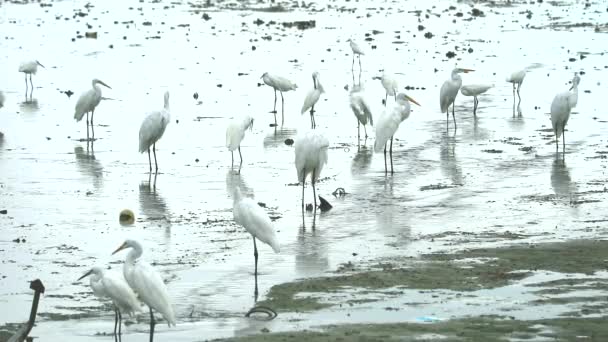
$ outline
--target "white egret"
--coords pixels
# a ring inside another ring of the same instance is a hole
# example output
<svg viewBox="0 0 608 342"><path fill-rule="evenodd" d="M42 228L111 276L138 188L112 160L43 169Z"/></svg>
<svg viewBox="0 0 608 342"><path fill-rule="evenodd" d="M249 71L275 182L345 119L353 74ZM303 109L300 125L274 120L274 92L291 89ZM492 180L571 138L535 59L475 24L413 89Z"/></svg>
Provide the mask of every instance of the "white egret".
<svg viewBox="0 0 608 342"><path fill-rule="evenodd" d="M116 335L117 325L118 327L118 335L121 335L121 330L122 314L127 314L132 315L133 313L141 311L141 305L133 291L123 277L123 276L117 273L105 270L99 266L95 266L78 279L78 281L90 275L90 285L95 296L102 298L106 297L111 299L114 305L115 311L115 319L114 334Z"/></svg>
<svg viewBox="0 0 608 342"><path fill-rule="evenodd" d="M247 115L243 115L243 116L231 119L227 127L226 132L226 147L231 151L232 159L232 165L234 165L234 158L233 151L237 148L239 153L240 159L240 164L242 164L242 156L241 152L240 145L245 135L245 131L248 129L252 130L254 120L251 116Z"/></svg>
<svg viewBox="0 0 608 342"><path fill-rule="evenodd" d="M578 86L580 82L580 78L576 73L572 81L572 86L570 90L556 95L551 104L551 117L552 127L555 134L556 142L556 152L558 149L558 145L559 137L562 136L563 140L562 152L565 152L565 136L564 131L570 115L571 110L575 107L578 101Z"/></svg>
<svg viewBox="0 0 608 342"><path fill-rule="evenodd" d="M397 82L393 75L388 75L390 74L383 73L383 74L380 79L383 87L384 87L386 93L384 105L386 106L387 104L387 99L389 95L391 96L395 96L395 100L397 99L396 98L398 86Z"/></svg>
<svg viewBox="0 0 608 342"><path fill-rule="evenodd" d="M522 69L514 72L509 76L505 80L513 84L513 96L515 100L516 84L517 86L517 93L519 100L519 102L521 102L520 91L520 89L526 75L526 69Z"/></svg>
<svg viewBox="0 0 608 342"><path fill-rule="evenodd" d="M474 115L476 118L476 110L478 106L478 101L479 103L477 96L484 93L488 90L494 86L495 85L483 84L471 84L469 85L465 85L461 87L461 93L465 96L473 96L474 98Z"/></svg>
<svg viewBox="0 0 608 342"><path fill-rule="evenodd" d="M23 72L25 76L26 90L28 86L27 83L27 76L29 73L30 77L30 83L33 91L33 89L32 74L36 75L38 66L45 68L39 61L35 60L31 60L29 61L25 61L21 63L18 70L19 72Z"/></svg>
<svg viewBox="0 0 608 342"><path fill-rule="evenodd" d="M93 119L94 111L97 106L101 101L102 97L102 93L101 88L97 85L100 84L110 89L112 88L106 84L98 79L92 79L92 89L85 92L80 96L75 107L75 111L74 118L77 122L81 121L85 113L87 114L87 140L89 140L89 120L88 113L91 112L91 118L90 122L92 134L92 138L94 139L94 134Z"/></svg>
<svg viewBox="0 0 608 342"><path fill-rule="evenodd" d="M395 105L389 110L385 110L378 119L375 127L376 129L376 139L374 145L374 152L379 153L384 147L385 174L387 173L386 150L386 144L390 138L390 149L389 149L391 168L391 174L394 173L393 168L392 149L393 141L393 137L401 122L408 118L410 114L410 102L414 103L420 106L414 99L403 93L398 93Z"/></svg>
<svg viewBox="0 0 608 342"><path fill-rule="evenodd" d="M454 125L456 129L455 110L455 99L462 84L462 79L459 73L467 73L475 70L470 69L458 68L454 68L451 74L451 79L444 82L440 90L440 106L442 113L446 112L446 127L449 126L449 106L452 105L452 110Z"/></svg>
<svg viewBox="0 0 608 342"><path fill-rule="evenodd" d="M282 126L284 122L284 101L283 92L285 92L297 89L297 85L289 80L283 77L272 75L266 72L261 77L266 85L271 86L274 90L275 99L274 100L274 107L273 112L275 116L275 126L277 125L276 118L276 104L277 98L276 94L277 90L280 92L282 101Z"/></svg>
<svg viewBox="0 0 608 342"><path fill-rule="evenodd" d="M170 121L169 102L169 93L167 90L164 94L164 108L159 111L154 111L147 114L140 127L139 134L139 152L142 153L146 150L148 152L149 162L149 170L152 171L150 151L151 145L155 159L156 172L158 172L157 155L156 157L155 144L163 135L166 128Z"/></svg>
<svg viewBox="0 0 608 342"><path fill-rule="evenodd" d="M276 254L280 252L279 244L275 234L275 230L268 215L255 201L250 198L243 196L238 186L234 188L233 197L233 216L236 223L242 226L252 235L254 248L255 268L254 272L255 282L255 290L254 295L257 300L258 294L257 271L258 257L258 252L256 242L256 238L271 247Z"/></svg>
<svg viewBox="0 0 608 342"><path fill-rule="evenodd" d="M304 187L306 178L310 173L311 177L311 184L313 189L314 209L316 210L317 205L315 183L319 178L321 172L328 159L327 151L330 143L323 133L312 130L308 130L303 133L299 133L295 140L295 164L297 171L298 181L302 183L302 210L304 210Z"/></svg>
<svg viewBox="0 0 608 342"><path fill-rule="evenodd" d="M124 249L132 248L126 258L123 268L124 277L129 285L138 296L141 301L148 305L150 313L150 342L153 341L154 328L155 322L153 313L153 309L159 312L167 322L169 326L176 325L175 317L166 286L158 272L148 263L140 259L143 252L141 244L137 241L128 239L111 254L114 254Z"/></svg>
<svg viewBox="0 0 608 342"><path fill-rule="evenodd" d="M319 80L319 73L314 71L312 75L313 81L313 88L308 92L301 110L301 115L310 109L311 123L311 128L316 128L316 123L314 119L314 106L318 101L320 97L324 92L324 89L322 85Z"/></svg>
<svg viewBox="0 0 608 342"><path fill-rule="evenodd" d="M360 69L358 70L361 70L361 55L365 55L364 51L362 50L356 42L351 39L346 40L350 43L350 46L353 54L353 58L351 68L352 71L354 68L355 55L356 55L359 61L359 65Z"/></svg>
<svg viewBox="0 0 608 342"><path fill-rule="evenodd" d="M350 94L350 106L357 120L358 128L358 141L360 137L360 126L364 125L365 136L366 140L368 136L366 131L366 127L367 123L373 126L373 118L372 113L369 106L365 100L363 96L362 89L360 86L354 86Z"/></svg>

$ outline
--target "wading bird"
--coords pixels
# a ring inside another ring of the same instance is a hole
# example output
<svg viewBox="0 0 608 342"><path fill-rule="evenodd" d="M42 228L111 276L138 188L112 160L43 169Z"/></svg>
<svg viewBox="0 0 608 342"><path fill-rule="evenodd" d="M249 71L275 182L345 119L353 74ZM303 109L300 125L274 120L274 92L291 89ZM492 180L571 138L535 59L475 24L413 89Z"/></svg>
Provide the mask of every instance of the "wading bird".
<svg viewBox="0 0 608 342"><path fill-rule="evenodd" d="M376 139L374 145L374 150L377 154L384 149L385 174L388 173L386 158L386 144L390 138L390 147L389 151L391 168L391 174L394 174L393 167L392 149L393 143L393 137L401 122L408 118L410 114L410 102L414 103L420 106L414 99L403 93L398 93L395 105L389 110L385 110L378 119L375 127L376 129Z"/></svg>
<svg viewBox="0 0 608 342"><path fill-rule="evenodd" d="M314 209L316 212L317 205L315 183L319 178L321 172L328 159L327 151L329 146L329 140L320 132L312 130L307 130L306 132L298 134L295 140L295 163L297 171L298 181L302 183L302 211L304 211L304 189L306 177L311 174L311 184L313 189L314 205Z"/></svg>
<svg viewBox="0 0 608 342"><path fill-rule="evenodd" d="M275 234L275 230L267 213L253 200L247 197L243 197L238 186L236 186L233 193L233 216L236 223L244 227L251 235L253 239L255 264L254 274L255 280L255 290L254 294L256 301L258 296L257 268L258 260L258 252L256 242L257 239L272 247L275 253L280 253L279 243Z"/></svg>
<svg viewBox="0 0 608 342"><path fill-rule="evenodd" d="M314 117L314 106L318 101L322 93L324 93L324 89L322 85L319 80L319 73L314 71L312 75L313 81L313 88L308 92L301 110L301 115L310 109L311 123L311 127L312 129L316 128L316 123Z"/></svg>
<svg viewBox="0 0 608 342"><path fill-rule="evenodd" d="M494 86L495 85L481 84L472 84L470 85L465 85L461 87L461 93L465 96L473 96L474 98L474 115L476 118L476 110L478 106L478 95L485 93L488 90Z"/></svg>
<svg viewBox="0 0 608 342"><path fill-rule="evenodd" d="M274 107L273 111L275 118L275 126L277 125L276 118L276 104L277 98L276 94L277 90L280 92L282 101L282 126L284 123L284 103L283 92L285 92L297 89L297 85L289 80L283 77L272 75L266 72L261 77L266 85L271 86L274 90L274 96L275 94L274 103Z"/></svg>
<svg viewBox="0 0 608 342"><path fill-rule="evenodd" d="M91 112L91 118L90 122L92 134L92 139L94 139L94 132L93 121L94 111L101 101L102 97L102 93L101 88L97 85L100 84L110 89L112 88L106 84L98 79L92 79L92 89L85 92L80 96L75 107L75 111L74 118L77 122L81 121L85 113L87 114L87 140L89 140L89 120L88 113Z"/></svg>
<svg viewBox="0 0 608 342"><path fill-rule="evenodd" d="M350 45L353 55L351 70L354 70L355 55L357 56L359 63L360 71L361 69L361 55L365 55L364 51L362 50L356 42L351 39L346 40L350 43Z"/></svg>
<svg viewBox="0 0 608 342"><path fill-rule="evenodd" d="M452 105L452 112L455 129L456 129L455 110L455 100L459 90L462 84L462 79L459 73L467 73L475 70L470 69L458 68L454 68L451 74L451 78L444 82L440 90L440 106L442 113L446 112L446 128L449 128L449 106Z"/></svg>
<svg viewBox="0 0 608 342"><path fill-rule="evenodd" d="M243 115L243 116L231 119L227 127L226 132L226 147L231 151L232 161L232 167L234 164L234 157L233 153L235 149L238 149L239 154L240 158L240 165L242 165L242 156L241 152L240 145L245 135L245 131L248 129L252 130L254 120L248 115Z"/></svg>
<svg viewBox="0 0 608 342"><path fill-rule="evenodd" d="M384 87L386 93L385 98L384 104L386 107L387 103L387 99L389 95L391 96L395 96L395 100L397 99L396 98L398 86L397 82L394 76L383 73L383 74L380 79L383 87Z"/></svg>
<svg viewBox="0 0 608 342"><path fill-rule="evenodd" d="M45 68L39 61L35 60L30 60L32 61L26 61L21 63L18 70L24 73L25 77L26 91L28 86L27 81L27 76L29 73L30 77L30 82L32 90L33 90L32 74L36 75L37 71L37 67L40 66L44 68Z"/></svg>
<svg viewBox="0 0 608 342"><path fill-rule="evenodd" d="M570 115L571 111L576 105L578 101L578 86L580 82L580 78L576 73L572 81L572 86L570 90L556 95L551 104L551 117L552 127L555 134L556 147L556 151L558 151L559 141L559 137L562 136L563 140L562 151L565 155L565 136L564 131Z"/></svg>
<svg viewBox="0 0 608 342"><path fill-rule="evenodd" d="M95 296L102 298L106 297L111 299L114 305L115 315L114 335L116 335L118 326L118 336L121 332L122 314L132 314L141 311L141 305L133 291L123 277L123 276L114 272L104 270L102 267L95 266L77 280L80 280L90 275L90 285Z"/></svg>
<svg viewBox="0 0 608 342"><path fill-rule="evenodd" d="M141 244L134 240L126 240L122 245L115 250L112 255L124 249L132 248L126 258L123 269L124 277L131 288L138 296L141 301L148 305L150 314L150 342L154 341L153 340L155 322L153 313L153 309L159 312L167 322L169 326L176 325L175 317L167 289L159 273L148 263L140 259L143 252Z"/></svg>
<svg viewBox="0 0 608 342"><path fill-rule="evenodd" d="M526 69L523 69L512 73L511 75L506 78L506 81L512 83L513 85L513 97L515 101L516 86L517 84L517 95L519 99L519 102L521 102L520 91L520 89L526 75Z"/></svg>
<svg viewBox="0 0 608 342"><path fill-rule="evenodd" d="M366 130L366 126L368 123L373 126L373 118L372 113L369 106L365 100L363 96L362 89L360 86L354 86L350 94L350 106L357 120L358 128L358 142L360 138L360 126L363 125L364 126L365 138L367 139L368 136Z"/></svg>
<svg viewBox="0 0 608 342"><path fill-rule="evenodd" d="M142 153L146 150L148 152L149 162L149 170L152 171L150 149L151 145L155 160L155 172L158 172L157 155L156 157L155 145L158 140L162 137L170 120L169 103L169 93L167 90L164 94L164 108L160 111L154 111L148 114L143 121L140 127L139 134L139 152Z"/></svg>

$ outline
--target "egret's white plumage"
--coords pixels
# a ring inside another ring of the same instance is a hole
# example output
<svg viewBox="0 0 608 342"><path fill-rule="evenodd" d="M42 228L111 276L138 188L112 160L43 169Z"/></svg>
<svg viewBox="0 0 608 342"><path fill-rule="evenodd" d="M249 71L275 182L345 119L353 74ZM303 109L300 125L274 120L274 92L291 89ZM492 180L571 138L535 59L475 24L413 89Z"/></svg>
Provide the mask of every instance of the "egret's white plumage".
<svg viewBox="0 0 608 342"><path fill-rule="evenodd" d="M315 129L316 123L314 117L314 107L320 98L321 94L324 94L324 89L319 79L319 73L314 71L312 75L313 81L313 88L308 92L306 96L301 110L301 115L310 109L311 123L311 128Z"/></svg>
<svg viewBox="0 0 608 342"><path fill-rule="evenodd" d="M169 326L176 325L175 317L167 289L159 273L148 263L140 259L143 252L141 244L134 240L128 239L111 254L114 254L124 249L131 248L126 258L123 268L124 277L131 288L138 296L150 309L151 323L151 334L153 334L154 318L152 311L153 309L160 313L167 322Z"/></svg>
<svg viewBox="0 0 608 342"><path fill-rule="evenodd" d="M462 79L459 73L465 73L473 71L472 69L456 68L452 70L450 79L445 81L442 86L440 90L440 104L441 112L446 114L446 127L449 123L449 106L452 105L453 112L452 110L454 125L456 129L455 110L455 100L459 90L462 84Z"/></svg>
<svg viewBox="0 0 608 342"><path fill-rule="evenodd" d="M415 100L403 93L399 93L395 103L392 108L386 110L381 114L376 123L375 129L376 133L376 139L374 143L374 150L376 153L384 151L385 167L385 173L387 173L386 152L386 145L389 139L391 140L390 149L389 151L391 164L391 173L393 173L392 151L393 137L402 122L408 118L410 114L410 101L419 105Z"/></svg>
<svg viewBox="0 0 608 342"><path fill-rule="evenodd" d="M170 120L169 93L167 90L164 94L164 108L159 111L154 111L147 114L140 127L139 134L139 152L142 153L148 151L150 172L152 171L150 152L150 147L152 147L155 160L156 172L158 172L158 167L155 149L155 144L163 135Z"/></svg>
<svg viewBox="0 0 608 342"><path fill-rule="evenodd" d="M98 79L92 79L92 89L85 92L80 96L75 107L74 119L78 122L81 121L85 113L87 114L87 140L89 133L88 127L89 127L88 114L90 111L91 115L91 119L90 124L92 128L93 136L94 137L93 121L94 111L101 101L102 97L102 91L98 84L100 84L110 89L112 88L106 84Z"/></svg>
<svg viewBox="0 0 608 342"><path fill-rule="evenodd" d="M252 129L254 120L251 116L247 115L243 115L238 117L231 119L227 127L226 132L226 147L231 151L232 159L232 164L234 164L234 159L233 154L234 150L238 149L241 163L242 165L242 157L240 149L240 145L245 135L245 131L248 129Z"/></svg>
<svg viewBox="0 0 608 342"><path fill-rule="evenodd" d="M559 136L563 136L563 144L562 151L565 152L565 136L564 131L570 115L571 111L576 105L578 101L578 85L580 82L580 78L576 73L572 82L572 86L570 90L556 95L551 104L551 117L552 127L555 134L556 142L556 149L558 149Z"/></svg>
<svg viewBox="0 0 608 342"><path fill-rule="evenodd" d="M275 115L275 126L276 124L276 104L277 98L276 94L277 90L280 92L282 101L282 125L284 122L284 103L283 92L285 92L297 89L297 85L289 80L283 77L269 74L267 71L262 76L263 81L266 85L271 86L274 90L275 99L274 100L274 107L273 112Z"/></svg>
<svg viewBox="0 0 608 342"><path fill-rule="evenodd" d="M26 90L27 88L27 76L29 73L30 77L30 83L33 90L32 75L32 74L36 75L38 66L44 67L39 61L35 60L31 60L29 61L25 61L21 63L18 70L19 72L23 72L25 76Z"/></svg>
<svg viewBox="0 0 608 342"><path fill-rule="evenodd" d="M268 245L273 249L276 254L280 252L279 243L276 236L274 228L268 215L255 201L250 198L243 196L238 186L234 188L233 197L233 216L236 223L242 226L252 235L254 246L255 270L254 269L255 285L255 290L254 294L257 300L258 293L257 274L258 254L256 240L257 239Z"/></svg>
<svg viewBox="0 0 608 342"><path fill-rule="evenodd" d="M360 60L361 55L365 55L364 51L361 48L354 40L350 39L346 40L350 43L350 46L353 54L353 58L351 67L351 71L354 67L354 64L355 54L359 60L359 65L361 70L361 58Z"/></svg>
<svg viewBox="0 0 608 342"><path fill-rule="evenodd" d="M360 134L360 125L364 125L365 137L366 139L368 136L366 130L366 126L368 123L373 126L373 118L371 110L363 95L362 88L358 86L354 86L350 94L350 106L357 120L358 126L358 138Z"/></svg>
<svg viewBox="0 0 608 342"><path fill-rule="evenodd" d="M476 110L478 106L478 101L479 103L477 96L484 93L488 90L494 86L495 85L483 84L471 84L469 85L463 85L461 88L461 93L466 96L473 96L474 98L474 114L476 117Z"/></svg>
<svg viewBox="0 0 608 342"><path fill-rule="evenodd" d="M393 75L390 75L384 72L380 79L383 87L384 87L386 93L385 98L385 107L387 104L387 99L389 95L391 96L395 96L395 100L397 94L398 84L396 80Z"/></svg>
<svg viewBox="0 0 608 342"><path fill-rule="evenodd" d="M509 76L505 80L513 84L513 96L515 99L516 85L517 87L517 94L520 101L521 101L520 93L520 89L526 75L527 69L523 69L514 72Z"/></svg>
<svg viewBox="0 0 608 342"><path fill-rule="evenodd" d="M116 332L116 325L118 325L120 335L120 327L122 318L122 314L127 314L131 315L137 312L141 311L141 305L132 289L129 286L122 275L111 271L107 271L100 267L95 266L77 280L90 276L90 285L95 296L102 298L107 298L111 299L115 307L115 334Z"/></svg>
<svg viewBox="0 0 608 342"><path fill-rule="evenodd" d="M316 196L315 183L319 178L321 172L328 159L328 153L329 142L323 133L313 130L309 130L298 134L295 140L295 165L296 165L298 181L302 183L302 207L304 207L304 186L307 176L310 174L315 206L316 210Z"/></svg>

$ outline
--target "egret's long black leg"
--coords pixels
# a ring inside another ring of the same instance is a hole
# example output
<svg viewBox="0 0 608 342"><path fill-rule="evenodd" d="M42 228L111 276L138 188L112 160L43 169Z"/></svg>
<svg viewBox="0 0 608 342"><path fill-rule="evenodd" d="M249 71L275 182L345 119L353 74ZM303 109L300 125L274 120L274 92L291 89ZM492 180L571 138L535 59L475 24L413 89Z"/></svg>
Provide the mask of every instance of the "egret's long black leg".
<svg viewBox="0 0 608 342"><path fill-rule="evenodd" d="M153 152L155 160L155 168L156 168L155 170L157 174L158 171L157 156L156 157L155 146L155 142L153 145Z"/></svg>
<svg viewBox="0 0 608 342"><path fill-rule="evenodd" d="M391 174L394 174L393 167L393 162L392 151L393 141L393 137L391 137L391 140L389 152L390 158L391 170Z"/></svg>
<svg viewBox="0 0 608 342"><path fill-rule="evenodd" d="M151 163L151 159L150 148L148 148L148 149L147 153L148 151L149 163L149 171L151 174L152 168Z"/></svg>
<svg viewBox="0 0 608 342"><path fill-rule="evenodd" d="M255 281L255 285L254 296L256 301L257 301L258 295L258 285L257 272L258 256L258 252L256 243L256 239L257 238L253 237L254 250L255 266L254 275Z"/></svg>
<svg viewBox="0 0 608 342"><path fill-rule="evenodd" d="M150 334L149 341L152 342L153 342L153 338L155 325L154 314L153 316L152 308L149 308L150 312Z"/></svg>
<svg viewBox="0 0 608 342"><path fill-rule="evenodd" d="M386 144L385 142L384 151L384 156L385 172L385 176L388 173L387 168L386 153Z"/></svg>
<svg viewBox="0 0 608 342"><path fill-rule="evenodd" d="M284 99L283 94L284 93L280 92L282 101L282 126L284 123Z"/></svg>

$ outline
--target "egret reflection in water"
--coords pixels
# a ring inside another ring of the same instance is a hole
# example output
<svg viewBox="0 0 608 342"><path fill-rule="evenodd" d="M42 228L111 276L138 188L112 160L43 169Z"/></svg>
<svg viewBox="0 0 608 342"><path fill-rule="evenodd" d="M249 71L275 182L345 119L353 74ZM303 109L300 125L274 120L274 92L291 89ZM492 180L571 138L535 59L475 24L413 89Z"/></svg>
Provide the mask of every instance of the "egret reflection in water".
<svg viewBox="0 0 608 342"><path fill-rule="evenodd" d="M89 150L89 144L87 144L87 151L81 146L77 146L74 148L74 152L76 159L76 163L80 172L84 175L91 178L93 181L93 186L97 189L101 188L103 184L103 167L101 163L96 159L92 145Z"/></svg>
<svg viewBox="0 0 608 342"><path fill-rule="evenodd" d="M576 183L572 182L570 171L566 164L565 160L560 157L561 153L556 153L555 159L552 164L550 181L555 194L559 197L567 199L570 203L576 201L577 194L577 188Z"/></svg>
<svg viewBox="0 0 608 342"><path fill-rule="evenodd" d="M354 175L365 174L369 168L371 164L373 153L373 149L363 146L358 150L353 159L351 163L351 174Z"/></svg>
<svg viewBox="0 0 608 342"><path fill-rule="evenodd" d="M162 195L158 191L156 186L157 180L157 173L154 174L154 179L152 180L152 174L150 174L147 182L145 181L139 184L139 200L141 212L145 215L147 220L158 222L160 226L165 226L167 233L170 233L171 223L170 216L170 212L165 200ZM168 239L169 235L166 236Z"/></svg>

